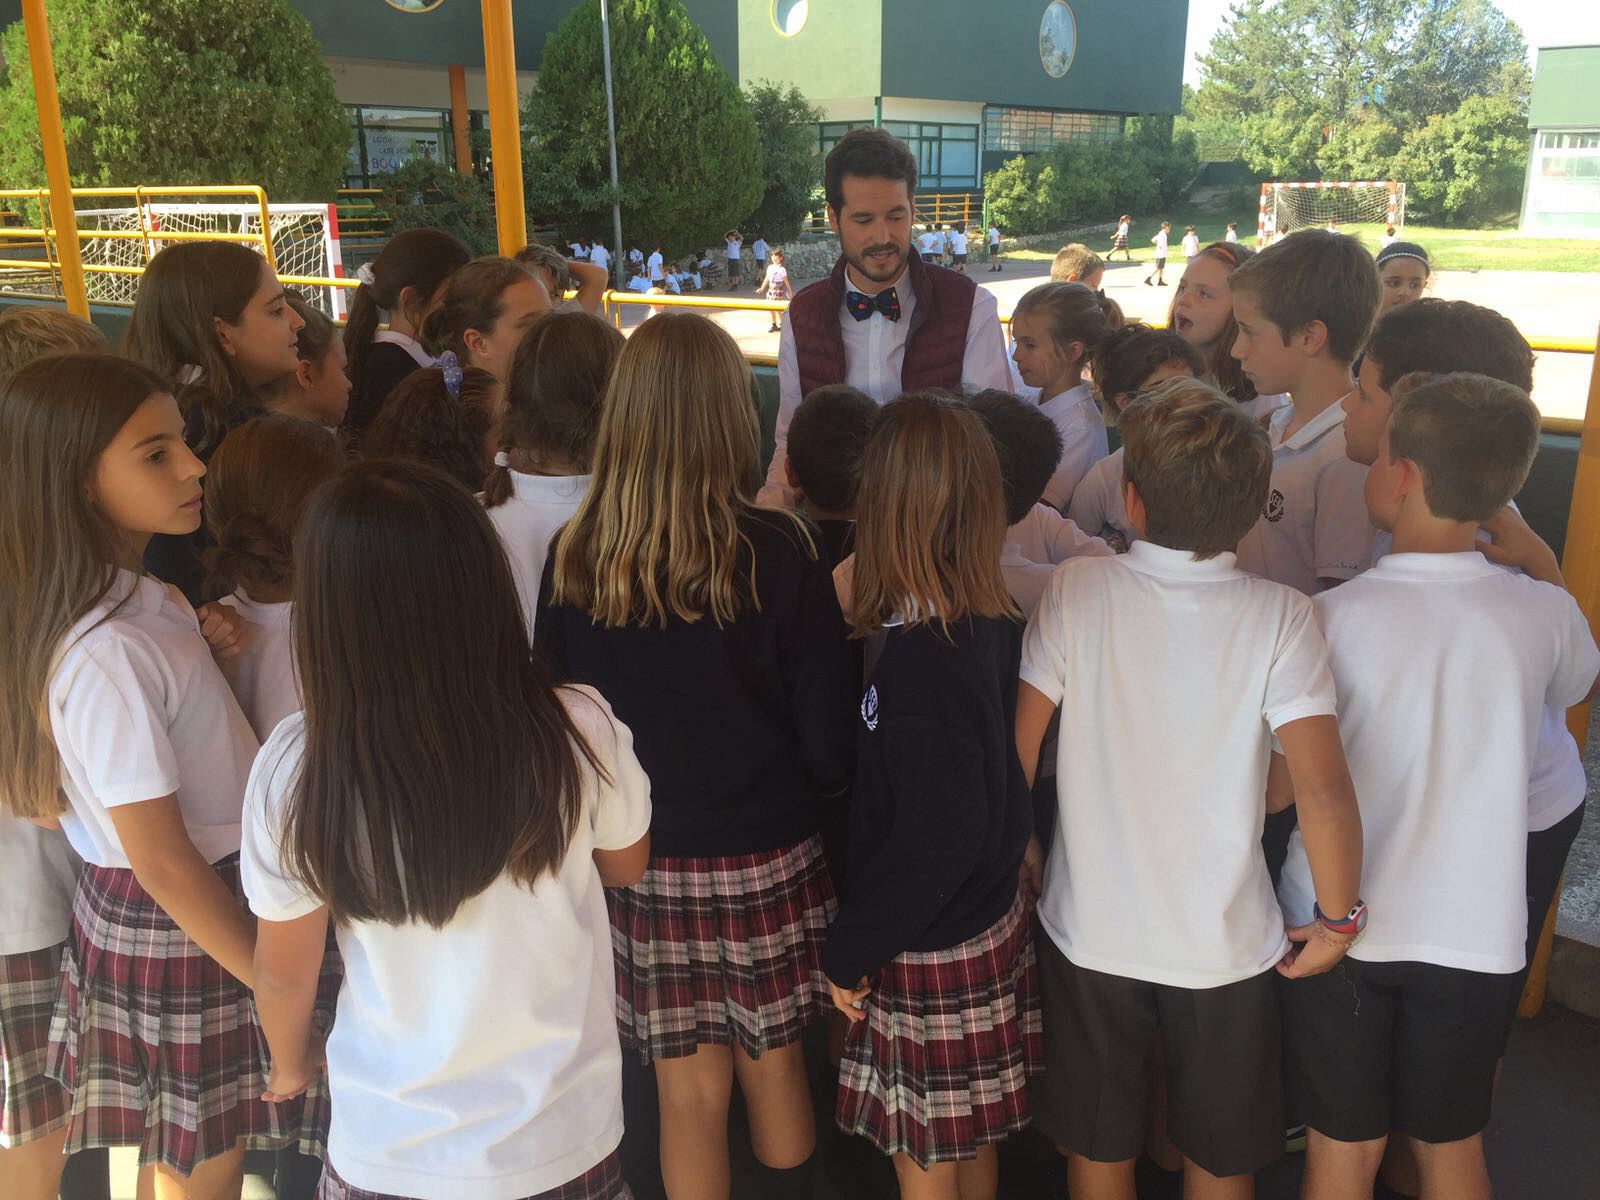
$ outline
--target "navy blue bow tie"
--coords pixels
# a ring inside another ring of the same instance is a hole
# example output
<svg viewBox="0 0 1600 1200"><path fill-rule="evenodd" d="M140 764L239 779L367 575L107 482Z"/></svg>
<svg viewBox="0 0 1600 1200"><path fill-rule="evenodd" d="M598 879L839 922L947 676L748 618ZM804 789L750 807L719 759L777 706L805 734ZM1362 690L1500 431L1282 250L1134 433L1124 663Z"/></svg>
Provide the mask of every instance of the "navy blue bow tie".
<svg viewBox="0 0 1600 1200"><path fill-rule="evenodd" d="M876 311L892 322L897 322L901 316L901 306L895 288L891 287L873 297L854 290L847 290L845 294L845 303L850 314L858 322L866 320Z"/></svg>

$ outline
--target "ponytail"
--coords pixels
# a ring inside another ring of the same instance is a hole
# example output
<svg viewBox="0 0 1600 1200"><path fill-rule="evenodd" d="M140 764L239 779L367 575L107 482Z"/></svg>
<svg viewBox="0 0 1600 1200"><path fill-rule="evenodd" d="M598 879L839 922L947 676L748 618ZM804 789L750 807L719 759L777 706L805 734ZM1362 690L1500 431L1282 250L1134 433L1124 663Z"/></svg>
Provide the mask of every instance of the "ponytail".
<svg viewBox="0 0 1600 1200"><path fill-rule="evenodd" d="M508 501L514 492L509 457L511 446L503 440L500 448L494 456L493 463L485 479L482 492L483 505L487 509L496 508Z"/></svg>
<svg viewBox="0 0 1600 1200"><path fill-rule="evenodd" d="M358 382L380 321L380 310L399 310L403 293L409 288L425 301L433 296L448 277L471 259L470 250L454 235L442 229L423 227L405 230L393 237L373 262L363 267L362 281L352 300L344 336L349 377ZM410 312L403 315L417 323Z"/></svg>
<svg viewBox="0 0 1600 1200"><path fill-rule="evenodd" d="M1120 306L1113 300L1099 296L1085 285L1077 282L1051 282L1030 289L1017 304L1014 316L1043 316L1051 338L1058 350L1063 351L1074 341L1083 343L1082 365L1087 366L1114 331L1122 326L1124 319Z"/></svg>

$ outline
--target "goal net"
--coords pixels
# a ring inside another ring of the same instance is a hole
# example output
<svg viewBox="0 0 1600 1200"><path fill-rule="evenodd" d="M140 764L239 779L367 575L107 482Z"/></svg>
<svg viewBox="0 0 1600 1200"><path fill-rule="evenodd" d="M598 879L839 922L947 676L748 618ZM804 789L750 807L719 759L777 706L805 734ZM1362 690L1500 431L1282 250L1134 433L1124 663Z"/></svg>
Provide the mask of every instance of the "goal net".
<svg viewBox="0 0 1600 1200"><path fill-rule="evenodd" d="M148 202L138 207L78 209L80 243L90 301L131 304L136 297L142 269L156 252L180 240L162 234L213 235L262 251L261 209L258 205ZM335 206L326 204L269 204L268 232L279 277L343 278ZM346 311L344 288L289 283L329 317L342 320ZM122 236L94 237L96 231Z"/></svg>
<svg viewBox="0 0 1600 1200"><path fill-rule="evenodd" d="M1381 233L1392 224L1398 233L1403 228L1405 211L1405 184L1394 181L1276 182L1262 184L1258 222L1258 246L1265 246L1276 239L1303 228L1334 228L1347 233Z"/></svg>

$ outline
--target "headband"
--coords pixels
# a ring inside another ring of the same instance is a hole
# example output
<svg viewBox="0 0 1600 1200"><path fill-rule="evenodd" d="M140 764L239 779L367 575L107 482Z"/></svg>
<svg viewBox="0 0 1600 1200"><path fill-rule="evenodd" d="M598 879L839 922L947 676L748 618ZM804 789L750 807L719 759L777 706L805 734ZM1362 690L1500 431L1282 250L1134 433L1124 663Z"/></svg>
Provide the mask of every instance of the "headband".
<svg viewBox="0 0 1600 1200"><path fill-rule="evenodd" d="M1402 242L1395 242L1381 250L1376 257L1376 265L1381 268L1385 263L1393 259L1404 257L1420 261L1431 272L1431 262L1425 250L1419 245Z"/></svg>
<svg viewBox="0 0 1600 1200"><path fill-rule="evenodd" d="M443 373L443 381L448 395L453 399L460 400L460 387L463 377L463 371L459 364L459 360L454 352L447 350L440 356L439 363Z"/></svg>

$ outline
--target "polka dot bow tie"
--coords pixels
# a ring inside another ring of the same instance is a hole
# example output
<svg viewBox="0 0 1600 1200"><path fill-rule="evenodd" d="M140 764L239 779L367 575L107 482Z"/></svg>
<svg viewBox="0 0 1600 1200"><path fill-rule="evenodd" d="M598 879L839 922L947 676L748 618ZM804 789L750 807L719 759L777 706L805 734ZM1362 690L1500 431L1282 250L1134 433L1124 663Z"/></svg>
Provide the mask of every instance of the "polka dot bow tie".
<svg viewBox="0 0 1600 1200"><path fill-rule="evenodd" d="M901 306L895 288L891 287L873 297L853 290L847 290L845 294L845 302L850 315L858 322L867 320L876 311L892 322L897 322L901 315Z"/></svg>

